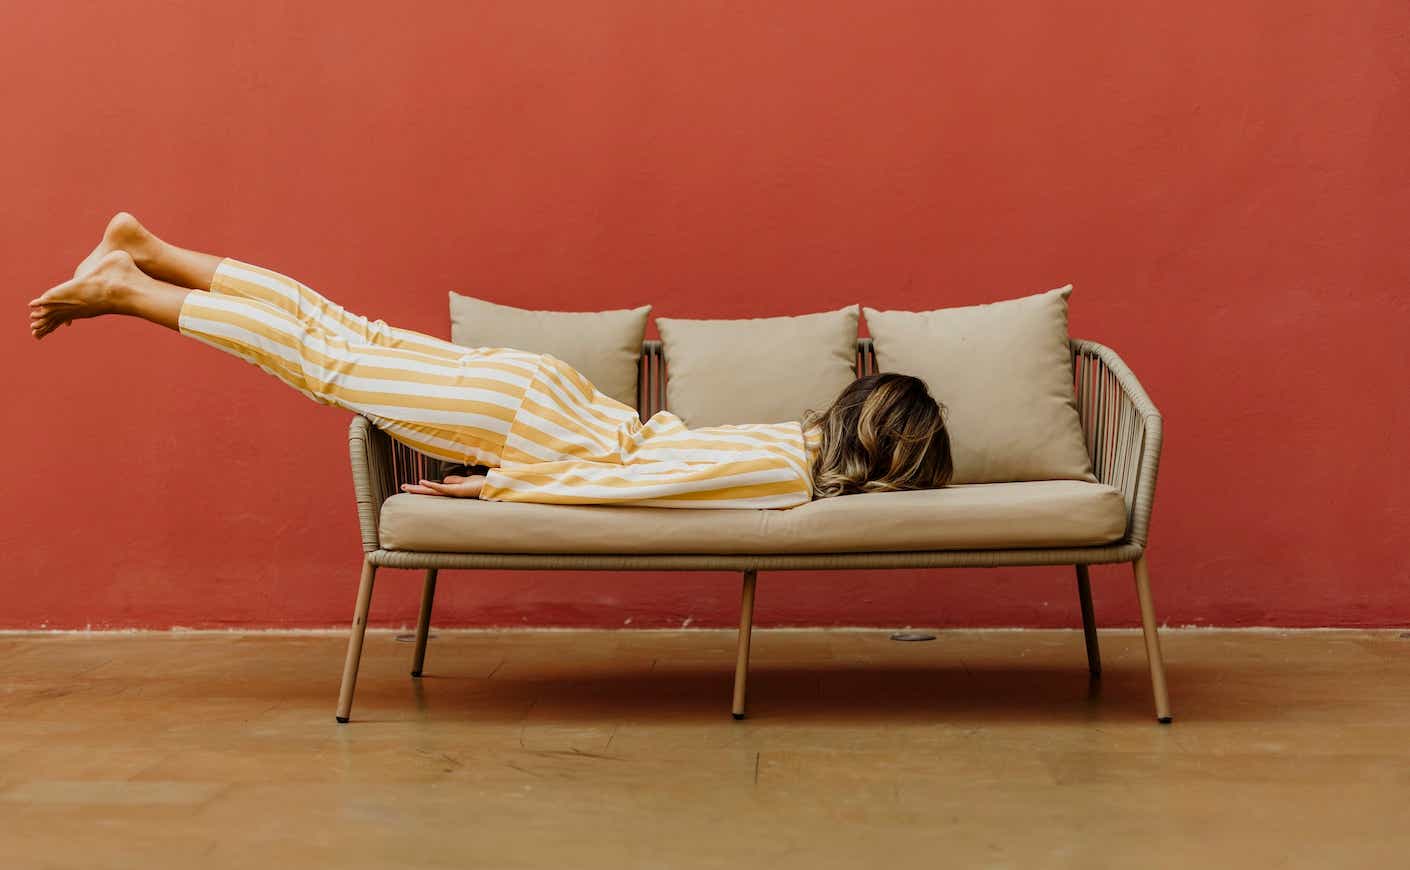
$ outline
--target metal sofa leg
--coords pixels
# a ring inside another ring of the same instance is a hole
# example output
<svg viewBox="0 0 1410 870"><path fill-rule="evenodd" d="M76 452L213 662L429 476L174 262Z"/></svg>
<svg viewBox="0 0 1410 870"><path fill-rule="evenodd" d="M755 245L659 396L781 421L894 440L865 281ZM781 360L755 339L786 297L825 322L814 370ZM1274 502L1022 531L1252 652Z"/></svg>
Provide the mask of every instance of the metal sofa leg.
<svg viewBox="0 0 1410 870"><path fill-rule="evenodd" d="M1157 719L1161 724L1170 724L1172 718L1166 682L1165 670L1160 645L1146 559L1144 555L1132 563L1141 615L1144 637L1153 690Z"/></svg>
<svg viewBox="0 0 1410 870"><path fill-rule="evenodd" d="M340 723L347 723L349 719L357 677L376 570L376 566L369 560L365 559L363 564L357 600L335 718Z"/></svg>
<svg viewBox="0 0 1410 870"><path fill-rule="evenodd" d="M748 570L743 573L740 625L738 639L737 658L733 692L732 713L735 720L745 719L745 706L747 677L757 574L756 570Z"/></svg>
<svg viewBox="0 0 1410 870"><path fill-rule="evenodd" d="M1090 585L1088 565L1078 564L1076 568L1077 583L1089 671L1093 677L1101 677L1101 666L1099 645Z"/></svg>
<svg viewBox="0 0 1410 870"><path fill-rule="evenodd" d="M414 655L411 676L419 678L422 674L437 580L438 569L433 568L427 570L424 582L416 633Z"/></svg>

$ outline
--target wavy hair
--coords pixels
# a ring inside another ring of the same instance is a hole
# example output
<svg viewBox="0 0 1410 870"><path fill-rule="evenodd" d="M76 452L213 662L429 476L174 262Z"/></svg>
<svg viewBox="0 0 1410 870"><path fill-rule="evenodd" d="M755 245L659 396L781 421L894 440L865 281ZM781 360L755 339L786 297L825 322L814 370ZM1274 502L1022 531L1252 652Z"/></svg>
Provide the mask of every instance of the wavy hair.
<svg viewBox="0 0 1410 870"><path fill-rule="evenodd" d="M947 485L953 475L953 464L944 407L931 396L924 382L917 377L896 373L878 373L857 378L822 412L808 410L803 417L803 428L820 427L822 442L812 465L814 497L823 498L856 493L938 488Z"/></svg>

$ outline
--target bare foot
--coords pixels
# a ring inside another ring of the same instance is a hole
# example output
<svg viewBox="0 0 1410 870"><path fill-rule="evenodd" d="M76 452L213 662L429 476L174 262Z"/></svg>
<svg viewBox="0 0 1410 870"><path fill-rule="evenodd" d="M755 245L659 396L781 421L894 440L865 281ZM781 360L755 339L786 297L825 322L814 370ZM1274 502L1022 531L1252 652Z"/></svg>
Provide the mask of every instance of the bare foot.
<svg viewBox="0 0 1410 870"><path fill-rule="evenodd" d="M114 251L124 251L130 255L139 268L155 257L162 242L158 238L138 222L134 216L126 212L118 212L110 221L106 228L102 239L92 252L79 264L74 273L74 278L80 278L96 269L105 256Z"/></svg>
<svg viewBox="0 0 1410 870"><path fill-rule="evenodd" d="M137 267L131 255L122 250L113 250L100 257L96 265L87 274L55 286L29 303L31 332L36 339L41 339L59 326L81 318L95 317L116 311L120 297L142 273Z"/></svg>

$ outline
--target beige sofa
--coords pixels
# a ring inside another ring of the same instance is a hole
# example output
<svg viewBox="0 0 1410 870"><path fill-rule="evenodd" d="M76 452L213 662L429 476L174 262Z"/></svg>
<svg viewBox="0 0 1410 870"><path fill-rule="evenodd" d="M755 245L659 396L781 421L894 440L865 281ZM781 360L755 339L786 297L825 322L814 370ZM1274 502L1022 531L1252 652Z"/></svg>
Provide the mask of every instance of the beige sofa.
<svg viewBox="0 0 1410 870"><path fill-rule="evenodd" d="M976 567L1073 564L1090 670L1095 677L1101 670L1087 565L1130 561L1133 567L1158 722L1169 723L1171 718L1145 552L1161 445L1162 419L1135 376L1112 350L1090 341L1070 340L1071 373L1081 430L1095 480L1044 480L957 485L938 490L854 495L820 500L787 511L695 511L654 508L513 504L401 494L400 483L441 475L442 464L397 443L359 416L350 425L350 453L364 552L361 580L336 717L348 722L376 571L382 567L424 570L425 576L412 669L413 678L421 673L439 569L704 570L743 573L741 613L732 713L743 719L755 585L759 571L865 568ZM662 343L645 341L640 355L637 405L644 419L665 405ZM871 339L856 342L856 374L867 374L878 367Z"/></svg>

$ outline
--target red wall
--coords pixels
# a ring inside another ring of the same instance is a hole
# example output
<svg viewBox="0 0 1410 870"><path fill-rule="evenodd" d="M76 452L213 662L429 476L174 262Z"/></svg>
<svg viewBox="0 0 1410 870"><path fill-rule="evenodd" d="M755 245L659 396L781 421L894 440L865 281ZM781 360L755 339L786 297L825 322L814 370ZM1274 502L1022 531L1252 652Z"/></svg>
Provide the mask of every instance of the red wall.
<svg viewBox="0 0 1410 870"><path fill-rule="evenodd" d="M6 296L3 546L6 554L0 627L332 626L349 620L360 555L345 448L346 415L308 402L247 365L138 321L84 322L37 345L26 334L23 301L68 276L114 210L130 209L172 240L285 270L369 315L446 336L449 288L523 306L577 309L653 303L659 316L753 316L831 309L851 303L922 309L998 299L1074 281L1072 332L1114 345L1143 379L1169 422L1150 551L1161 617L1173 624L1384 625L1410 623L1406 441L1410 324L1410 9L1404 2L935 2L661 3L645 0L417 4L402 9L366 2L189 3L6 3L3 7L0 267ZM772 624L1073 625L1077 618L1070 570L765 573L759 619ZM452 573L442 582L438 621L458 625L720 625L734 621L738 580L726 574ZM373 613L382 625L413 620L417 575L386 570ZM1097 568L1099 615L1110 624L1135 618L1127 570Z"/></svg>

